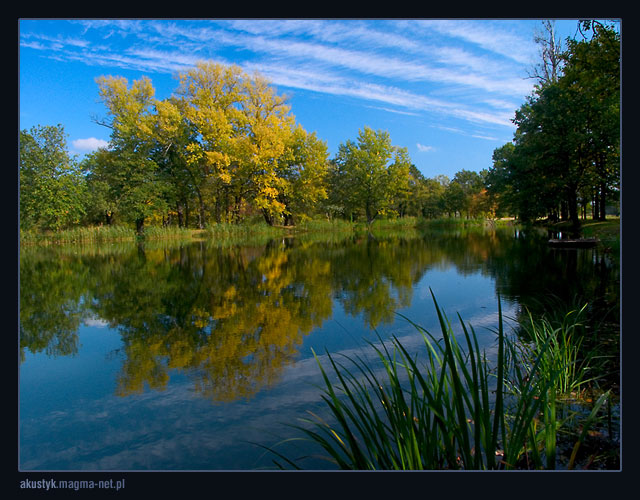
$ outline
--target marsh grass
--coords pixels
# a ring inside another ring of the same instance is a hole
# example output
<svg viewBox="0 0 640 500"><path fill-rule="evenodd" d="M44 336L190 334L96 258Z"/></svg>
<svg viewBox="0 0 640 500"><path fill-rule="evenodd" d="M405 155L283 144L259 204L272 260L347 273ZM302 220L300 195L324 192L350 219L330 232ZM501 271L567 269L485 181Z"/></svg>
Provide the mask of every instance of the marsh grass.
<svg viewBox="0 0 640 500"><path fill-rule="evenodd" d="M82 243L99 243L107 241L134 241L136 237L135 230L129 227L120 225L102 226L80 227L64 230L54 232L52 231L41 232L37 231L20 231L20 243L24 245L38 244L39 245L59 244Z"/></svg>
<svg viewBox="0 0 640 500"><path fill-rule="evenodd" d="M135 241L139 239L206 239L216 242L234 242L262 240L290 236L305 237L317 235L331 235L341 237L369 234L374 236L401 235L415 235L417 230L427 223L423 218L403 217L401 218L382 218L374 220L372 224L335 219L330 220L306 218L294 226L269 226L263 220L255 218L239 223L211 223L202 229L182 228L175 226L162 226L146 225L142 236L137 235L134 227L127 225L99 226L79 227L56 231L20 230L20 241L22 245L40 245L113 242L118 241ZM431 221L436 225L441 224L474 225L479 221L447 220Z"/></svg>
<svg viewBox="0 0 640 500"><path fill-rule="evenodd" d="M299 222L296 226L296 230L304 232L336 233L352 233L357 227L356 223L354 223L341 219L333 219L329 220L325 219L306 219Z"/></svg>
<svg viewBox="0 0 640 500"><path fill-rule="evenodd" d="M479 227L487 227L491 228L511 226L515 224L513 219L502 219L479 217L474 218L454 217L439 217L433 219L423 218L417 219L417 225L422 228L427 229L445 229Z"/></svg>
<svg viewBox="0 0 640 500"><path fill-rule="evenodd" d="M497 360L490 364L485 351L479 348L475 331L458 316L462 332L459 343L450 324L431 293L441 329L439 337L412 323L424 341L424 357L409 353L394 335L390 346L380 339L377 345L370 343L379 364L368 363L360 357L326 355L331 370L325 369L315 353L324 384L322 398L332 417L324 419L313 414L294 427L308 440L326 452L325 458L341 469L360 470L436 470L449 469L482 470L556 468L558 431L563 424L556 413L556 395L564 388L561 374L565 368L557 357L556 347L550 337L541 337L535 351L522 349L514 339L505 335L500 302L497 335ZM298 469L304 457L294 460L269 447L282 463L274 458L274 463L282 469L286 465ZM582 422L583 430L575 446L580 444L599 409L608 397L608 392L599 399L590 418Z"/></svg>
<svg viewBox="0 0 640 500"><path fill-rule="evenodd" d="M273 236L275 237L283 234L283 229L278 227L270 226L263 222L253 222L240 224L230 223L217 223L207 224L203 234L210 238L234 238L251 237L261 235Z"/></svg>
<svg viewBox="0 0 640 500"><path fill-rule="evenodd" d="M134 228L126 225L114 225L112 226L100 226L78 227L55 232L51 231L42 232L34 231L20 231L20 244L25 245L55 245L78 244L97 244L109 242L119 242L136 241L142 239L146 240L169 239L193 239L195 230L170 226L165 227L155 226L146 226L142 237L138 236Z"/></svg>

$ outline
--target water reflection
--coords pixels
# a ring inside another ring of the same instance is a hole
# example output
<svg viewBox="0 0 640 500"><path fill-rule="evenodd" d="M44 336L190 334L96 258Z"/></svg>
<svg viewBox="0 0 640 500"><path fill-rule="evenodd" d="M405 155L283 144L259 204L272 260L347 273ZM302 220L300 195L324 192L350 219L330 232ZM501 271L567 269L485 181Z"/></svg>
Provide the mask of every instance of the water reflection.
<svg viewBox="0 0 640 500"><path fill-rule="evenodd" d="M327 241L284 239L248 246L218 246L208 241L185 244L152 243L109 247L22 249L20 267L20 349L23 360L27 351L55 356L70 356L78 352L78 326L85 321L104 321L122 337L119 355L123 361L117 378L116 393L121 396L167 388L173 373L186 374L199 394L212 401L225 402L248 397L277 382L284 368L295 361L305 336L331 318L338 304L348 315L360 316L369 330L394 321L396 310L410 306L416 286L430 270L454 266L460 275L481 274L492 280L501 296L534 310L546 307L543 298L552 295L562 301L593 300L601 307L592 313L599 316L603 310L617 312L619 274L609 257L596 249L558 250L548 249L544 235L507 230L466 229L417 233L410 236L359 236Z"/></svg>

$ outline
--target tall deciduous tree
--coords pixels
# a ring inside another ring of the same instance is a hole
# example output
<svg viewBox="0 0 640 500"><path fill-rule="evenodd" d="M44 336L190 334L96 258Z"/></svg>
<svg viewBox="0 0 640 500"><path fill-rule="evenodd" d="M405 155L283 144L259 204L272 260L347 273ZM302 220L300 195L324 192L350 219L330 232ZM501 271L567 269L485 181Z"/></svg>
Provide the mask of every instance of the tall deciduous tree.
<svg viewBox="0 0 640 500"><path fill-rule="evenodd" d="M126 78L100 77L97 81L101 98L107 108L109 117L103 124L111 128L111 151L105 153L99 158L102 162L97 169L96 177L109 183L111 200L115 202L123 218L135 222L137 233L143 234L145 218L157 211L165 212L164 184L157 177L158 166L150 157L153 132L153 108L155 91L149 79L144 77L129 86Z"/></svg>
<svg viewBox="0 0 640 500"><path fill-rule="evenodd" d="M86 187L79 166L68 154L64 129L61 124L56 126L36 126L20 132L19 151L20 209L20 228L25 229L37 228L56 230L79 222L85 213L84 199Z"/></svg>
<svg viewBox="0 0 640 500"><path fill-rule="evenodd" d="M88 180L91 191L99 195L96 200L100 205L108 223L115 217L123 221L135 223L137 232L142 235L144 229L144 220L152 215L166 213L166 202L164 196L165 184L157 176L158 167L155 162L128 149L110 150L100 149L89 158L85 164L89 171Z"/></svg>
<svg viewBox="0 0 640 500"><path fill-rule="evenodd" d="M440 175L433 178L427 178L425 181L425 194L422 211L423 215L428 218L434 218L438 217L443 213L444 209L443 197L446 189L450 182L447 176Z"/></svg>
<svg viewBox="0 0 640 500"><path fill-rule="evenodd" d="M177 93L180 99L178 104L184 118L196 132L185 149L185 166L198 200L199 210L199 225L203 228L205 223L206 199L213 199L219 213L227 210L232 201L237 206L243 194L237 180L241 166L235 157L244 121L240 103L247 98L243 91L243 82L244 74L239 66L226 66L210 62L200 62L193 68L179 75L180 84Z"/></svg>
<svg viewBox="0 0 640 500"><path fill-rule="evenodd" d="M188 224L190 200L196 195L192 181L192 173L187 162L187 146L194 141L197 133L195 128L184 116L180 109L179 102L176 98L172 97L161 101L156 101L152 127L152 142L151 157L159 167L158 177L167 187L165 194L168 207L168 216L165 220L165 224L170 224L174 213L177 217L178 227L186 227Z"/></svg>
<svg viewBox="0 0 640 500"><path fill-rule="evenodd" d="M399 148L392 145L389 133L381 130L375 131L368 127L359 131L357 142L348 141L340 146L336 161L352 194L352 200L364 211L367 223L371 224L376 217L387 212L391 209L394 196L402 190L408 188L410 161L406 148Z"/></svg>
<svg viewBox="0 0 640 500"><path fill-rule="evenodd" d="M485 181L485 185L487 189L490 200L494 207L497 216L502 216L516 213L518 203L517 198L518 194L513 183L511 172L514 168L514 155L515 145L511 141L493 151L492 158L493 164L489 169Z"/></svg>
<svg viewBox="0 0 640 500"><path fill-rule="evenodd" d="M458 209L460 212L465 211L468 218L473 215L474 217L479 209L479 203L477 199L483 190L484 184L482 177L477 172L463 169L454 175L452 182L460 185L462 195L459 202Z"/></svg>
<svg viewBox="0 0 640 500"><path fill-rule="evenodd" d="M567 91L580 96L580 100L575 99L574 107L579 107L583 124L581 142L583 146L583 153L587 159L592 180L593 201L596 209L593 216L597 219L604 219L608 195L617 195L619 191L620 126L620 35L614 28L595 21L582 22L582 28L592 33L591 39L569 40L569 48L565 57L566 65L562 82Z"/></svg>
<svg viewBox="0 0 640 500"><path fill-rule="evenodd" d="M558 37L555 28L555 21L551 20L542 20L542 30L535 33L534 40L538 45L540 58L539 62L534 66L530 72L530 77L537 79L539 87L556 82L561 75L563 64L563 47L561 39Z"/></svg>
<svg viewBox="0 0 640 500"><path fill-rule="evenodd" d="M180 76L180 85L178 92L182 113L197 133L187 147L186 162L200 206L200 224L204 224L206 199L214 201L217 213L226 212L225 219L239 221L241 209L247 202L262 213L267 223L272 224L288 210L281 199L288 182L279 175L279 163L283 160L295 123L285 97L277 94L267 80L258 74L249 76L237 66L225 66L208 62L203 62Z"/></svg>
<svg viewBox="0 0 640 500"><path fill-rule="evenodd" d="M318 139L315 133L308 133L299 125L294 128L287 146L286 152L278 163L277 175L283 180L283 185L278 195L278 199L284 206L283 216L285 225L294 225L296 216L302 213L311 214L320 201L327 199L328 148L325 142Z"/></svg>
<svg viewBox="0 0 640 500"><path fill-rule="evenodd" d="M241 167L237 177L239 182L247 186L255 207L261 211L267 223L271 225L286 212L286 205L278 199L286 186L286 180L278 175L278 166L284 154L295 125L295 121L285 97L277 94L266 79L257 73L250 78L244 80L244 90L245 98L241 104L243 120L240 139L237 143L236 156Z"/></svg>
<svg viewBox="0 0 640 500"><path fill-rule="evenodd" d="M522 219L532 219L546 215L551 219L571 220L574 226L579 226L579 199L585 204L585 194L591 189L597 206L596 217L603 217L607 194L616 192L618 188L619 138L619 100L620 96L619 63L619 36L614 29L597 23L594 36L589 40L568 40L568 51L563 55L564 63L563 74L555 80L538 86L535 92L517 112L514 121L518 128L515 134L513 151L504 149L494 151L494 166L488 178L492 183L493 195L501 187L513 191L505 196Z"/></svg>

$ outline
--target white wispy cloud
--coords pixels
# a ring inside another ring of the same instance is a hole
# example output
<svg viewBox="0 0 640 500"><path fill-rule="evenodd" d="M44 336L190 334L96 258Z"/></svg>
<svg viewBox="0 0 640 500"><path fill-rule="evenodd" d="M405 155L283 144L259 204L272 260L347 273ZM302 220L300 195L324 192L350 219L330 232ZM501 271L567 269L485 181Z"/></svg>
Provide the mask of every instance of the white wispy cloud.
<svg viewBox="0 0 640 500"><path fill-rule="evenodd" d="M417 149L421 152L427 152L434 151L435 148L433 146L429 146L421 144L422 143L417 143L416 145Z"/></svg>
<svg viewBox="0 0 640 500"><path fill-rule="evenodd" d="M489 136L478 134L471 134L471 138L472 137L480 139L492 141L495 141L500 140L497 137Z"/></svg>
<svg viewBox="0 0 640 500"><path fill-rule="evenodd" d="M285 64L293 64L301 61L307 64L312 60L329 66L330 68L353 71L366 75L407 82L430 82L442 84L454 84L492 92L506 93L518 96L528 92L532 83L517 77L508 77L496 78L496 73L481 73L468 71L470 66L487 68L487 64L479 60L473 60L470 55L458 50L457 64L440 66L412 59L404 59L375 51L347 49L315 42L297 41L287 38L270 38L261 36L241 36L233 38L235 43L251 50L285 58ZM442 54L442 60L451 60L446 55Z"/></svg>
<svg viewBox="0 0 640 500"><path fill-rule="evenodd" d="M519 63L526 64L530 63L536 52L529 39L514 33L505 28L498 28L500 21L443 20L428 20L426 21L418 21L422 26L436 31L444 35L461 39L474 44L484 49L513 60Z"/></svg>
<svg viewBox="0 0 640 500"><path fill-rule="evenodd" d="M501 28L500 24L471 21L419 20L338 20L337 21L309 20L223 20L178 22L159 20L94 20L74 21L82 27L76 35L54 37L42 35L33 30L21 34L21 46L38 50L57 60L80 61L90 65L162 73L182 72L204 59L226 64L237 63L246 69L257 69L278 86L327 94L355 97L402 113L424 112L441 114L470 122L512 127L513 103L530 92L532 83L518 74L518 69L528 58L532 49L524 37ZM221 49L239 51L246 59L228 61L220 56ZM503 60L493 60L488 53L499 54ZM469 44L463 48L461 40Z"/></svg>

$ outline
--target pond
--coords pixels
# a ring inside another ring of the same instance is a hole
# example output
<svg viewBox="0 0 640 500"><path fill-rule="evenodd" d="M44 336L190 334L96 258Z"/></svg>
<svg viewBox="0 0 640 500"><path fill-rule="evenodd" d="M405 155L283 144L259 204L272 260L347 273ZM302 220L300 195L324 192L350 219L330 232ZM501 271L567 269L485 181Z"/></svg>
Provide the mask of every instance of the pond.
<svg viewBox="0 0 640 500"><path fill-rule="evenodd" d="M310 455L301 465L313 469L331 469L331 464L314 456L322 451L302 441L280 442L302 434L290 425L303 425L310 412L328 415L321 399L319 362L326 360L326 352L372 357L370 344L397 336L406 347L418 349L423 341L410 321L436 333L438 325L431 291L454 326L459 316L475 330L482 345L490 352L495 341L499 295L504 314L516 324L525 307L534 311L564 303L594 301L615 320L619 310L619 265L599 249L549 249L547 234L506 227L435 230L400 234L304 236L239 245L213 241L124 243L89 246L22 248L20 257L19 470L261 470L275 468L267 446L296 457Z"/></svg>

